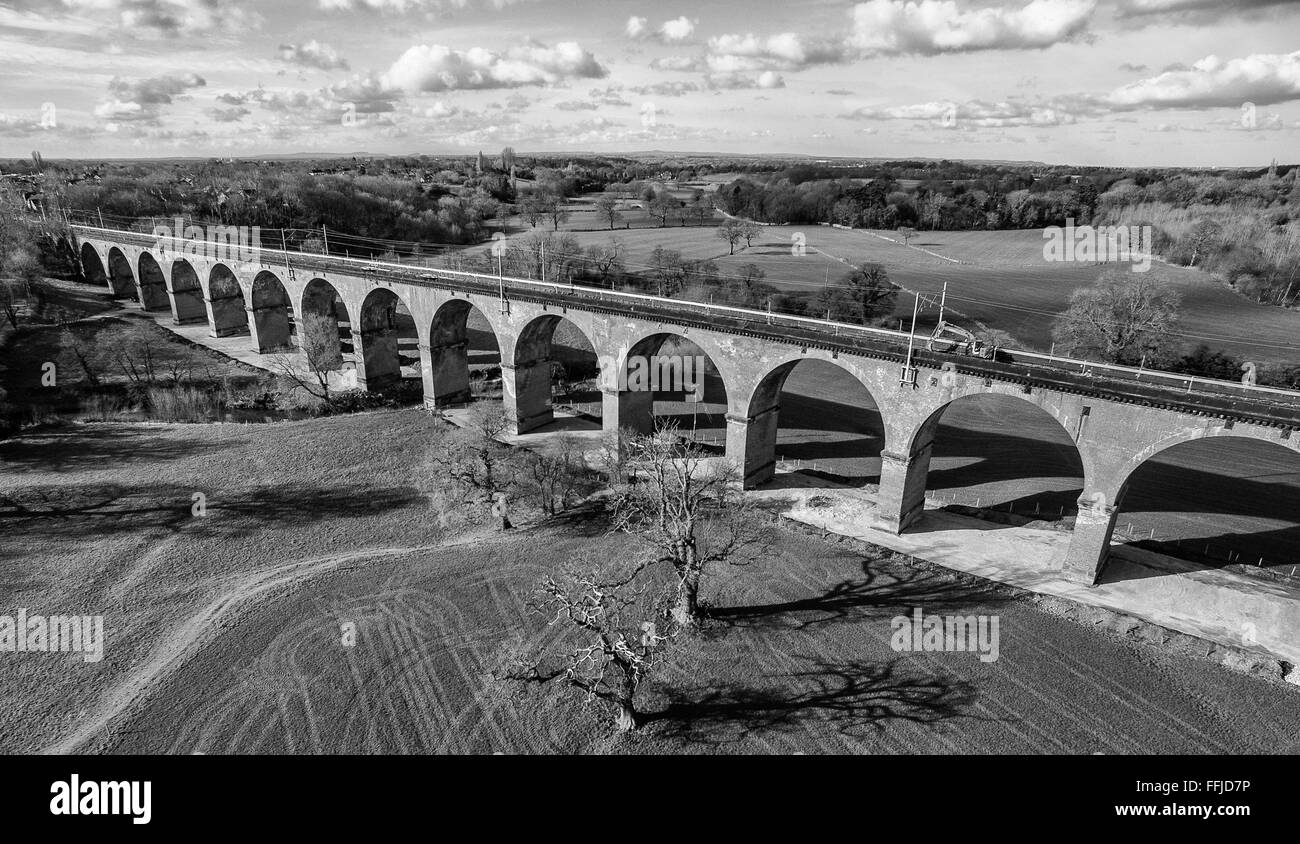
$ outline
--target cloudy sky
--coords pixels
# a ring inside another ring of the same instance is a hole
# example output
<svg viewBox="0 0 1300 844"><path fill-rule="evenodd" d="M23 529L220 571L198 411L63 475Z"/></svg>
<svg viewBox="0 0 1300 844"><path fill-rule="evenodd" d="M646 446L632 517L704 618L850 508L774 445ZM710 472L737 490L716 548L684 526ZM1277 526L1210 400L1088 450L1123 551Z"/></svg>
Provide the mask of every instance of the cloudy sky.
<svg viewBox="0 0 1300 844"><path fill-rule="evenodd" d="M465 153L511 145L521 152L675 150L851 156L933 156L1123 165L1254 165L1295 161L1300 131L1300 0L815 0L688 2L677 0L311 0L0 0L0 155L25 157L38 148L46 158L265 154L299 152Z"/></svg>

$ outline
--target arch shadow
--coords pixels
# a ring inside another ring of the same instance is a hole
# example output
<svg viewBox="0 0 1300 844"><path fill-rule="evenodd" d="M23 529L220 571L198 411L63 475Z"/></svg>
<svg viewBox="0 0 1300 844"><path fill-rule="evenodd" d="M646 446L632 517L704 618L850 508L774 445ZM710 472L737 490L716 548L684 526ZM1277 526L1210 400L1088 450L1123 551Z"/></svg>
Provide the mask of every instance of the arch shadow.
<svg viewBox="0 0 1300 844"><path fill-rule="evenodd" d="M208 321L207 309L204 300L203 290L197 273L192 264L183 258L173 261L171 272L171 282L169 293L171 297L174 319L179 324L190 324Z"/></svg>
<svg viewBox="0 0 1300 844"><path fill-rule="evenodd" d="M111 283L103 261L98 252L89 242L83 242L80 252L80 260L82 277L86 282L107 288L116 296L117 292Z"/></svg>
<svg viewBox="0 0 1300 844"><path fill-rule="evenodd" d="M878 404L867 386L840 363L801 356L777 365L762 377L751 396L746 412L745 480L747 488L770 481L779 466L799 471L804 477L858 485L878 483L885 432ZM778 488L784 482L780 480L773 482Z"/></svg>
<svg viewBox="0 0 1300 844"><path fill-rule="evenodd" d="M395 386L407 378L419 379L418 334L408 306L400 296L389 288L379 287L369 292L361 304L358 324L361 353L358 368L359 381L369 390L381 390Z"/></svg>
<svg viewBox="0 0 1300 844"><path fill-rule="evenodd" d="M255 341L255 349L261 353L291 350L296 328L291 296L278 276L269 270L263 270L254 277L251 295L253 318L251 328Z"/></svg>
<svg viewBox="0 0 1300 844"><path fill-rule="evenodd" d="M1125 480L1116 499L1116 538L1189 563L1196 569L1229 569L1244 574L1283 578L1300 587L1300 579L1291 580L1291 573L1300 563L1300 453L1281 444L1251 437L1223 434L1187 440L1164 446L1142 459ZM1133 573L1109 564L1103 572L1103 583L1133 578Z"/></svg>
<svg viewBox="0 0 1300 844"><path fill-rule="evenodd" d="M512 414L520 433L544 427L554 422L553 401L557 388L568 403L576 404L585 414L599 418L603 414L602 397L595 379L600 369L592 340L574 322L558 314L547 313L534 318L521 331L514 347L512 361L513 373L503 373L503 378L514 377L514 389L507 392L507 396L513 396L515 404ZM574 385L586 382L575 395Z"/></svg>
<svg viewBox="0 0 1300 844"><path fill-rule="evenodd" d="M1059 420L1034 402L1008 394L978 393L955 398L933 412L914 434L909 451L914 464L923 459L925 473L920 495L929 494L956 512L986 518L996 525L1017 525L1036 520L1054 521L1072 527L1088 472L1085 457Z"/></svg>
<svg viewBox="0 0 1300 844"><path fill-rule="evenodd" d="M143 309L147 311L171 309L171 302L166 281L162 270L156 259L149 252L142 252L138 260L139 300Z"/></svg>
<svg viewBox="0 0 1300 844"><path fill-rule="evenodd" d="M725 452L728 398L727 387L712 357L687 336L674 332L656 332L639 339L616 366L618 394L618 429L647 433L665 425L673 425L707 451L721 453Z"/></svg>
<svg viewBox="0 0 1300 844"><path fill-rule="evenodd" d="M209 274L208 285L208 300L211 313L211 329L214 337L223 337L250 334L248 316L242 289L233 271L225 265L218 263L213 266Z"/></svg>
<svg viewBox="0 0 1300 844"><path fill-rule="evenodd" d="M324 279L314 278L306 286L302 295L302 329L300 341L309 367L314 371L323 372L343 369L353 352L351 320L341 296L335 287Z"/></svg>
<svg viewBox="0 0 1300 844"><path fill-rule="evenodd" d="M113 246L108 253L108 280L114 298L125 299L130 299L143 305L141 294L134 270L129 260L119 248Z"/></svg>
<svg viewBox="0 0 1300 844"><path fill-rule="evenodd" d="M434 405L440 407L464 404L476 397L488 398L502 395L500 366L501 358L500 345L490 322L476 306L464 299L451 299L438 307L431 319L429 333L429 368L425 375L424 391L426 403L432 398Z"/></svg>

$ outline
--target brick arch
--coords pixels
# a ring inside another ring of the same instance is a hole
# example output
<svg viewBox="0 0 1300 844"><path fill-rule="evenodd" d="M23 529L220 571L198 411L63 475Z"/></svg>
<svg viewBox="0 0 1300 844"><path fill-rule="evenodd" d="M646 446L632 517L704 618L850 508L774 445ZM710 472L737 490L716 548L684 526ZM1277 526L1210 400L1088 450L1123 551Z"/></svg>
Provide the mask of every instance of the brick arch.
<svg viewBox="0 0 1300 844"><path fill-rule="evenodd" d="M921 515L927 490L932 449L939 424L945 412L959 402L973 400L980 396L996 396L1000 401L1013 400L1032 407L1053 420L1069 442L1080 464L1082 479L1081 487L1086 491L1096 474L1094 454L1078 443L1065 423L1062 410L1010 389L964 391L956 395L947 395L901 438L887 439L886 450L882 454L882 471L879 507L886 526L896 531L904 530Z"/></svg>
<svg viewBox="0 0 1300 844"><path fill-rule="evenodd" d="M358 383L363 389L378 389L400 383L402 378L400 341L403 326L409 319L411 337L419 337L414 322L414 315L406 299L390 288L381 286L368 292L359 306L357 324L354 328L354 334L359 340L360 354L357 359ZM408 350L418 357L418 351L413 348ZM406 319L402 318L401 309L406 310Z"/></svg>
<svg viewBox="0 0 1300 844"><path fill-rule="evenodd" d="M106 287L111 291L116 293L108 273L108 264L103 254L90 241L83 241L78 254L83 277L86 281Z"/></svg>
<svg viewBox="0 0 1300 844"><path fill-rule="evenodd" d="M1157 438L1111 469L1109 477L1092 492L1093 501L1083 501L1065 565L1065 575L1091 585L1100 579L1110 556L1110 542L1122 513L1135 511L1125 506L1134 478L1143 467L1166 452L1195 442L1231 440L1254 443L1273 454L1285 451L1300 455L1300 443L1296 442L1295 434L1284 440L1277 429L1240 423L1232 428L1223 427L1188 429ZM1278 546L1289 550L1281 552L1284 559L1294 548L1297 531L1295 512L1286 501L1278 501L1270 490L1267 497L1274 510L1268 517L1293 524L1289 527L1256 530L1264 538L1250 550L1275 562ZM1194 477L1178 479L1176 474L1171 478L1187 488L1210 493L1215 506L1195 512L1231 517L1234 507L1246 507L1254 516L1261 500L1248 493L1246 498L1224 497L1222 488L1200 484ZM1185 496L1184 506L1205 506L1204 495L1194 493ZM1187 546L1185 537L1181 542L1176 542L1168 552L1180 557ZM1240 476L1235 481L1248 487L1260 482L1256 477ZM1169 543L1169 536L1157 537L1153 530L1154 551L1162 552L1159 542ZM1197 471L1193 466L1170 466L1173 473ZM1230 519L1217 525L1228 528L1232 523ZM1218 540L1210 537L1209 544L1214 545ZM1242 539L1227 540L1235 544ZM1215 524L1213 519L1203 520Z"/></svg>
<svg viewBox="0 0 1300 844"><path fill-rule="evenodd" d="M311 367L318 371L332 371L345 368L344 345L353 341L353 329L352 318L342 293L335 285L323 278L314 277L302 288L301 305L297 312L300 317L300 343ZM340 326L341 322L347 322L349 327L345 330Z"/></svg>
<svg viewBox="0 0 1300 844"><path fill-rule="evenodd" d="M188 324L208 321L204 285L199 272L191 262L183 257L172 261L168 278L168 293L170 297L174 319L179 324Z"/></svg>
<svg viewBox="0 0 1300 844"><path fill-rule="evenodd" d="M498 346L498 351L504 354L503 334L486 309L468 298L450 297L440 302L428 322L426 337L427 354L421 354L426 360L422 367L426 405L440 407L466 403L471 400L468 322L471 312L477 312L487 324Z"/></svg>
<svg viewBox="0 0 1300 844"><path fill-rule="evenodd" d="M744 467L744 488L752 488L770 479L775 472L776 446L779 430L779 399L786 381L796 366L805 361L815 361L848 374L870 398L882 420L882 429L889 430L883 419L889 409L888 403L882 402L879 386L863 377L844 359L817 352L810 354L792 351L763 370L744 393L737 389L737 395L731 398L728 415L728 456Z"/></svg>
<svg viewBox="0 0 1300 844"><path fill-rule="evenodd" d="M617 430L627 429L646 433L655 427L653 408L654 392L630 389L633 384L627 384L628 389L619 389L619 377L629 371L629 365L633 357L652 358L659 355L667 342L674 339L687 341L694 344L713 366L721 382L724 393L723 404L727 405L740 377L724 350L704 337L693 336L685 331L665 327L636 335L631 342L620 344L616 352L606 349L597 349L614 362L611 372L602 373L602 388L617 394ZM608 431L614 424L614 420L606 418L605 426Z"/></svg>
<svg viewBox="0 0 1300 844"><path fill-rule="evenodd" d="M139 287L134 263L125 250L117 247L112 247L108 250L105 264L108 274L109 284L115 298L129 298L141 304Z"/></svg>
<svg viewBox="0 0 1300 844"><path fill-rule="evenodd" d="M1119 504L1134 473L1146 462L1169 449L1182 444L1199 440L1229 438L1250 439L1300 453L1300 431L1292 431L1290 438L1282 439L1282 430L1254 425L1235 425L1231 428L1219 427L1184 430L1159 438L1128 457L1117 477L1110 479L1108 486L1115 490L1115 497L1111 503Z"/></svg>
<svg viewBox="0 0 1300 844"><path fill-rule="evenodd" d="M150 251L141 250L137 258L137 274L140 305L146 310L161 310L170 309L171 303L169 292L169 284L162 266Z"/></svg>
<svg viewBox="0 0 1300 844"><path fill-rule="evenodd" d="M219 262L212 264L207 274L205 289L208 309L210 314L211 332L214 337L221 337L246 334L250 333L248 308L243 287L236 273L224 263Z"/></svg>
<svg viewBox="0 0 1300 844"><path fill-rule="evenodd" d="M291 293L277 274L269 270L262 270L254 276L248 292L248 301L251 312L249 328L254 340L254 349L261 353L287 351L293 347L294 319L293 299Z"/></svg>
<svg viewBox="0 0 1300 844"><path fill-rule="evenodd" d="M523 433L553 422L552 387L554 379L553 338L561 323L568 323L578 332L599 360L590 326L584 327L577 321L561 313L543 312L533 317L522 327L512 344L507 341L508 348L502 348L503 370L503 383L507 403L513 400L515 406L510 416L515 420L517 433Z"/></svg>

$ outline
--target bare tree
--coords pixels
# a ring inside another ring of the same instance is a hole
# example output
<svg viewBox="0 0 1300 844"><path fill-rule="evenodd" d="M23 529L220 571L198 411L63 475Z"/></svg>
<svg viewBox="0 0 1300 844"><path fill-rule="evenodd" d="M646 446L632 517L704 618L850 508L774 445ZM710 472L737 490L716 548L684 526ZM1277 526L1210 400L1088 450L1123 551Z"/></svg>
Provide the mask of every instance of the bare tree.
<svg viewBox="0 0 1300 844"><path fill-rule="evenodd" d="M93 354L88 353L85 342L94 343L94 329L83 325L63 328L63 342L72 352L92 388L98 388L101 384L101 376ZM88 337L83 340L79 333L89 333Z"/></svg>
<svg viewBox="0 0 1300 844"><path fill-rule="evenodd" d="M675 622L684 627L697 626L700 616L698 597L701 583L711 565L724 562L742 564L750 561L749 555L768 534L741 491L741 475L733 463L717 460L706 463L706 453L670 425L649 434L628 434L616 469L609 474L612 489L611 516L613 527L638 537L654 549L654 562L670 564L677 577L676 602L672 612Z"/></svg>
<svg viewBox="0 0 1300 844"><path fill-rule="evenodd" d="M741 236L745 240L747 248L752 247L753 238L757 236L760 232L760 227L755 223L751 221L741 221L739 224L739 231Z"/></svg>
<svg viewBox="0 0 1300 844"><path fill-rule="evenodd" d="M571 635L561 637L555 647L573 647L557 660L549 658L548 647L530 648L521 640L507 653L497 676L508 681L545 683L559 678L582 692L587 702L603 701L613 706L615 727L621 732L637 729L641 720L635 704L637 690L659 663L675 632L665 613L673 592L671 583L653 583L641 565L612 578L599 566L584 560L573 560L555 577L547 574L528 603L530 611L551 617L550 623L569 627Z"/></svg>
<svg viewBox="0 0 1300 844"><path fill-rule="evenodd" d="M465 428L445 427L436 433L428 451L428 462L438 476L451 480L457 487L459 502L490 511L502 530L512 529L508 511L510 497L518 485L519 460L514 451L499 440L511 427L511 419L500 404L478 403L471 406Z"/></svg>
<svg viewBox="0 0 1300 844"><path fill-rule="evenodd" d="M587 248L586 253L588 264L598 272L602 283L610 279L611 275L620 275L623 270L623 266L620 255L622 247L621 242L615 238L611 238L606 245L593 245Z"/></svg>
<svg viewBox="0 0 1300 844"><path fill-rule="evenodd" d="M609 229L613 230L616 224L623 219L622 215L618 210L618 201L616 197L610 194L605 194L596 200L595 206L599 215L608 222Z"/></svg>
<svg viewBox="0 0 1300 844"><path fill-rule="evenodd" d="M564 200L562 196L558 194L547 194L545 201L546 215L551 221L553 225L553 231L558 231L558 226L569 218L570 214L564 207Z"/></svg>
<svg viewBox="0 0 1300 844"><path fill-rule="evenodd" d="M517 202L516 207L517 211L529 224L531 228L536 228L537 224L547 216L551 206L550 198L541 191L534 190L524 195L522 199Z"/></svg>
<svg viewBox="0 0 1300 844"><path fill-rule="evenodd" d="M277 354L270 357L268 361L272 371L327 405L333 406L336 396L329 383L330 370L318 368L312 364L310 356L307 357L307 375L297 366L287 354Z"/></svg>
<svg viewBox="0 0 1300 844"><path fill-rule="evenodd" d="M687 212L690 217L694 219L696 223L702 225L713 215L714 208L709 199L702 194L696 197L688 207Z"/></svg>
<svg viewBox="0 0 1300 844"><path fill-rule="evenodd" d="M667 223L668 216L674 212L679 206L678 202L665 188L656 192L654 198L649 201L647 210L650 216L658 220L660 227L664 227Z"/></svg>
<svg viewBox="0 0 1300 844"><path fill-rule="evenodd" d="M551 516L568 509L579 494L583 477L587 474L582 448L575 438L568 434L557 437L548 450L540 452L528 452L523 455L525 485L537 496L544 515Z"/></svg>
<svg viewBox="0 0 1300 844"><path fill-rule="evenodd" d="M742 238L744 236L738 221L730 219L724 221L717 231L717 236L729 243L729 254L734 254L735 247Z"/></svg>
<svg viewBox="0 0 1300 844"><path fill-rule="evenodd" d="M137 388L153 387L158 381L157 372L159 360L157 339L147 327L138 327L125 338L116 354L116 359L123 374L131 384Z"/></svg>
<svg viewBox="0 0 1300 844"><path fill-rule="evenodd" d="M1185 237L1187 242L1191 249L1191 254L1188 267L1195 266L1198 258L1212 247L1222 236L1223 231L1222 227L1218 222L1211 220L1200 220Z"/></svg>

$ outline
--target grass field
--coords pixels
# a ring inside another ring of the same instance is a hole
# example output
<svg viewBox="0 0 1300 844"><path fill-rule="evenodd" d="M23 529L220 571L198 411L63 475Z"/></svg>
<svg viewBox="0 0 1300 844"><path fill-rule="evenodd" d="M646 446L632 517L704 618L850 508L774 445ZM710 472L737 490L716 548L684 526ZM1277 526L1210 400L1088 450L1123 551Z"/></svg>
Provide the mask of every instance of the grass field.
<svg viewBox="0 0 1300 844"><path fill-rule="evenodd" d="M650 719L640 736L617 738L603 713L569 705L551 689L508 694L486 676L501 642L516 629L531 637L556 635L521 606L537 578L577 553L612 558L636 554L628 540L587 521L503 533L442 535L422 493L421 454L434 420L419 411L393 411L269 425L91 425L37 432L0 444L0 516L7 539L0 570L7 608L105 615L105 658L95 664L67 654L9 654L0 659L0 752L65 751L203 753L492 752L754 752L1003 753L1284 752L1300 739L1300 698L1270 683L1166 652L1043 612L1034 601L885 554L863 554L801 534L782 534L756 565L724 570L705 592L718 620L647 686L639 703ZM891 619L916 607L927 613L996 614L1001 618L1000 657L986 664L969 653L897 653L890 648ZM355 648L340 642L344 622L358 626ZM192 515L192 493L207 494L206 516Z"/></svg>
<svg viewBox="0 0 1300 844"><path fill-rule="evenodd" d="M688 259L714 258L722 272L734 274L746 263L757 263L766 273L766 281L787 292L814 292L845 274L848 265L874 261L886 267L893 282L912 292L937 293L948 283L949 318L972 328L981 326L1008 331L1025 347L1045 351L1051 347L1051 323L1067 306L1073 290L1091 285L1106 266L1045 262L1042 231L921 232L905 247L893 232L850 231L822 226L764 226L751 247L740 246L731 256L726 243L717 237L715 225L632 228L613 232L578 230L589 226L576 216L563 226L585 247L618 238L629 270L644 269L654 248L661 246L681 252ZM1174 285L1183 296L1181 333L1187 350L1204 343L1256 362L1300 362L1300 311L1253 303L1203 272L1155 262L1147 273ZM898 298L894 316L909 325L914 299L905 293ZM938 316L932 308L918 319L918 328L928 333ZM791 255L794 234L804 235L808 247L804 256Z"/></svg>

